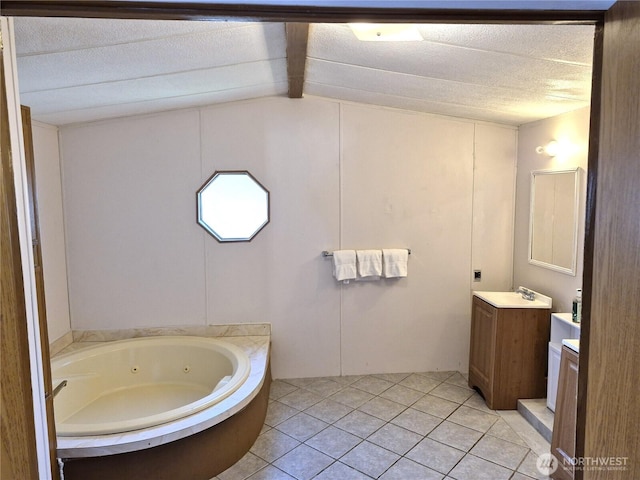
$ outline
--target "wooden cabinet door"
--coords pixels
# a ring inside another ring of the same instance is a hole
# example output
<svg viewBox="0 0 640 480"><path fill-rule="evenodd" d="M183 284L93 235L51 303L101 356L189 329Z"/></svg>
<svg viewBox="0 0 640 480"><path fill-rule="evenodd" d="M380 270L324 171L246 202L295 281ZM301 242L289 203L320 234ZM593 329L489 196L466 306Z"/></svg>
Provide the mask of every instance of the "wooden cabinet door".
<svg viewBox="0 0 640 480"><path fill-rule="evenodd" d="M561 359L557 398L551 448L551 453L557 458L559 465L555 473L550 476L556 480L572 480L574 476L574 469L571 461L576 455L576 426L578 371L578 355L567 347L563 347Z"/></svg>
<svg viewBox="0 0 640 480"><path fill-rule="evenodd" d="M487 403L491 403L491 399L493 382L496 342L497 309L493 307L477 297L473 297L473 305L470 346L469 385L473 387L477 387L481 390L487 401Z"/></svg>

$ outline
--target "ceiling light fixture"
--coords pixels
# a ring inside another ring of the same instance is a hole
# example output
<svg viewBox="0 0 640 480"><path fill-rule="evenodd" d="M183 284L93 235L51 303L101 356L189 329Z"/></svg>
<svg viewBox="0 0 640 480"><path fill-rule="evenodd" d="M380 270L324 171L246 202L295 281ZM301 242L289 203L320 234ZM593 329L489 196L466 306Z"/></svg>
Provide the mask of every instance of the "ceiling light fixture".
<svg viewBox="0 0 640 480"><path fill-rule="evenodd" d="M349 26L357 38L362 41L422 41L423 37L418 30L416 25L410 24L380 24L358 23L351 23Z"/></svg>

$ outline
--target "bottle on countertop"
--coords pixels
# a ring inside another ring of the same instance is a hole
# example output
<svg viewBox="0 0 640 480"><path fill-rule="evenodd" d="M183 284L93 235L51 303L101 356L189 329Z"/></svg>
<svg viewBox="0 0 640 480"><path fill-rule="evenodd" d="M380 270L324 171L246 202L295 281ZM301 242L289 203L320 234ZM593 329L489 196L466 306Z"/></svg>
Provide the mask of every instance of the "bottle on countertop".
<svg viewBox="0 0 640 480"><path fill-rule="evenodd" d="M572 317L572 321L575 323L581 323L582 303L582 289L580 288L576 290L576 295L573 300Z"/></svg>

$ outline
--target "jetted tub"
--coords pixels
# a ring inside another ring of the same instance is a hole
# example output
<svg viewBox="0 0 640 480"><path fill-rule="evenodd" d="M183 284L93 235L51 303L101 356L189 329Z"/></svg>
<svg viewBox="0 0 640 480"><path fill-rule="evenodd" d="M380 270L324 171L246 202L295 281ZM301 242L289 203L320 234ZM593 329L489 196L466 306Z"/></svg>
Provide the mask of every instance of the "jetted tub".
<svg viewBox="0 0 640 480"><path fill-rule="evenodd" d="M215 405L235 392L249 376L250 362L246 353L234 345L215 338L179 336L160 336L139 338L110 342L59 356L52 361L52 375L54 388L66 379L67 385L60 390L54 401L57 436L82 436L126 432L174 421Z"/></svg>

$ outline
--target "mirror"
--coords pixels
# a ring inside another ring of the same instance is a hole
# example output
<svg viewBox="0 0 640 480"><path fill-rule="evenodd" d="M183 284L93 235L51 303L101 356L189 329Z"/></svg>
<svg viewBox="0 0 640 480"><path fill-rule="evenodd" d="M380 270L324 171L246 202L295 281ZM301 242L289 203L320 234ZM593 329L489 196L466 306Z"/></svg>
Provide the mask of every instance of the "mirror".
<svg viewBox="0 0 640 480"><path fill-rule="evenodd" d="M220 242L236 242L249 241L261 231L269 221L269 191L247 171L216 171L197 192L197 219L199 224L209 233Z"/></svg>
<svg viewBox="0 0 640 480"><path fill-rule="evenodd" d="M579 189L579 168L571 170L557 171L532 171L531 188L529 258L529 263L571 275L576 276L578 224Z"/></svg>

